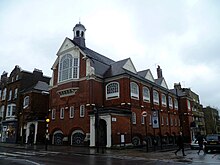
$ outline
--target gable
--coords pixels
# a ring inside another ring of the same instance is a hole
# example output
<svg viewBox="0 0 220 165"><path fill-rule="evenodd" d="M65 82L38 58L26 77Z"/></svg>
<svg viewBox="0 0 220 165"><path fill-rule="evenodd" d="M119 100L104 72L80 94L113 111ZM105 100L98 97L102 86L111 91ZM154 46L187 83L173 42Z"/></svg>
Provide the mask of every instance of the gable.
<svg viewBox="0 0 220 165"><path fill-rule="evenodd" d="M57 55L59 55L74 47L76 46L67 38L66 38L60 48L57 53Z"/></svg>
<svg viewBox="0 0 220 165"><path fill-rule="evenodd" d="M160 85L165 88L168 89L167 83L166 83L165 79L163 79Z"/></svg>
<svg viewBox="0 0 220 165"><path fill-rule="evenodd" d="M145 76L146 79L152 82L155 82L152 74L150 70L148 70Z"/></svg>
<svg viewBox="0 0 220 165"><path fill-rule="evenodd" d="M124 63L123 68L127 70L136 74L137 74L137 72L130 58L129 58L125 64Z"/></svg>

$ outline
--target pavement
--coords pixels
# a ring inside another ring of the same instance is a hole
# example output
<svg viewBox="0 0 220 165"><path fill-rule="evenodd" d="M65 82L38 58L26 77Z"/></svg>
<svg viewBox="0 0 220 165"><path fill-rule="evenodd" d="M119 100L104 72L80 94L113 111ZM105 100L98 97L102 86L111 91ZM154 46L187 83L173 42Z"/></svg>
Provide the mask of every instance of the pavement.
<svg viewBox="0 0 220 165"><path fill-rule="evenodd" d="M171 161L190 162L191 160L186 157L180 156L181 154L180 152L178 157L174 153L174 152L177 148L176 147L160 148L155 151L154 149L147 152L145 148L117 148L105 149L99 148L99 152L97 152L97 148L86 147L66 146L62 146L48 145L47 147L47 151L45 149L45 145L34 145L22 144L24 145L18 144L4 143L0 143L0 149L1 147L10 148L14 148L28 150L51 152L58 152L61 154L67 154L71 155L71 154L92 155L97 155L102 156L113 157L121 159L137 159L154 160ZM184 149L188 151L188 148Z"/></svg>

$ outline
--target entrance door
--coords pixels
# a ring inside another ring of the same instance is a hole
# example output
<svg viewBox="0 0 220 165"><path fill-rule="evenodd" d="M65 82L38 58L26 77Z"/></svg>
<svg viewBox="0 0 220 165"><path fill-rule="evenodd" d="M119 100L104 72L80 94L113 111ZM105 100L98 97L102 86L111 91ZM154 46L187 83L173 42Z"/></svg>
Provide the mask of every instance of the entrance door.
<svg viewBox="0 0 220 165"><path fill-rule="evenodd" d="M105 147L107 143L107 125L105 120L101 119L100 118L98 130L99 132L98 131L99 140L98 138L99 144L100 146L104 146Z"/></svg>
<svg viewBox="0 0 220 165"><path fill-rule="evenodd" d="M28 143L30 144L34 144L34 139L35 141L34 137L35 139L35 126L36 125L32 124L29 126L29 130Z"/></svg>

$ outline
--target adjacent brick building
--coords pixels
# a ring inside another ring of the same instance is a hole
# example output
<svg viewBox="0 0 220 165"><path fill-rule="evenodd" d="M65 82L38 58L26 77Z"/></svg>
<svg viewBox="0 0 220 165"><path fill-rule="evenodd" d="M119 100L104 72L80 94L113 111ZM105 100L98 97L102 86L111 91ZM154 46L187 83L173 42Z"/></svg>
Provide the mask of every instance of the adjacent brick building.
<svg viewBox="0 0 220 165"><path fill-rule="evenodd" d="M39 90L39 84L45 83L48 85L50 80L50 78L43 75L42 71L36 69L32 72L30 72L23 70L19 66L15 66L8 78L6 71L1 76L0 98L1 130L0 129L1 137L1 142L6 142L11 143L22 142L22 139L25 143L31 129L27 123L30 122L30 118L25 118L28 116L35 116L31 119L35 121L34 131L36 132L37 127L35 127L39 120L43 120L41 112L44 111L43 113L47 114L48 106L48 99L44 101L44 104L38 102L38 104L34 104L29 108L30 103L36 102L41 100L42 101L40 97L35 96L33 93ZM29 93L30 97L26 97ZM36 137L34 141L36 143ZM35 91L32 90L35 89Z"/></svg>
<svg viewBox="0 0 220 165"><path fill-rule="evenodd" d="M150 146L155 139L158 144L165 143L175 143L175 137L180 130L179 109L178 96L175 91L169 90L165 80L162 74L162 69L158 66L156 80L149 69L137 72L130 58L118 61L115 61L92 50L86 47L85 40L85 27L80 23L73 27L74 39L66 38L58 51L56 59L52 67L53 74L50 92L50 109L49 114L51 121L49 124L49 131L51 138L52 144L60 144L77 145L88 144L91 146L103 145L109 147L124 144L133 144L138 145L147 139Z"/></svg>
<svg viewBox="0 0 220 165"><path fill-rule="evenodd" d="M199 95L198 95L189 88L182 88L180 83L175 83L174 85L174 89L171 89L171 91L177 95L179 104L179 108L180 126L181 124L180 129L185 137L186 142L190 142L193 138L194 139L198 132L202 134L203 135L205 135L206 131L205 130L205 126L204 115L202 110L202 106L200 103Z"/></svg>

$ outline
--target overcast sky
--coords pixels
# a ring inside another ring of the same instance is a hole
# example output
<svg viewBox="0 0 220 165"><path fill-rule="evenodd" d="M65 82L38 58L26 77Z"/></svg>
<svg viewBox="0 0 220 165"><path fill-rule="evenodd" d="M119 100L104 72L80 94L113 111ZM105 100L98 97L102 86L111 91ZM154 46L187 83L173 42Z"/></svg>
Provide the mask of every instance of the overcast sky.
<svg viewBox="0 0 220 165"><path fill-rule="evenodd" d="M87 47L116 61L130 57L137 71L150 69L156 79L156 69L159 64L163 71L163 75L169 87L173 88L174 83L180 82L183 87L189 88L200 96L200 102L205 106L220 107L220 94L219 90L220 70L220 12L219 8L220 4L220 0L107 0L22 0L0 0L0 75L5 71L9 73L14 69L15 65L19 65L23 70L32 71L36 68L42 70L45 75L50 76L52 73L51 68L56 58L56 54L62 43L66 37L73 38L73 34L72 30L75 25L80 20L87 30L85 35Z"/></svg>

